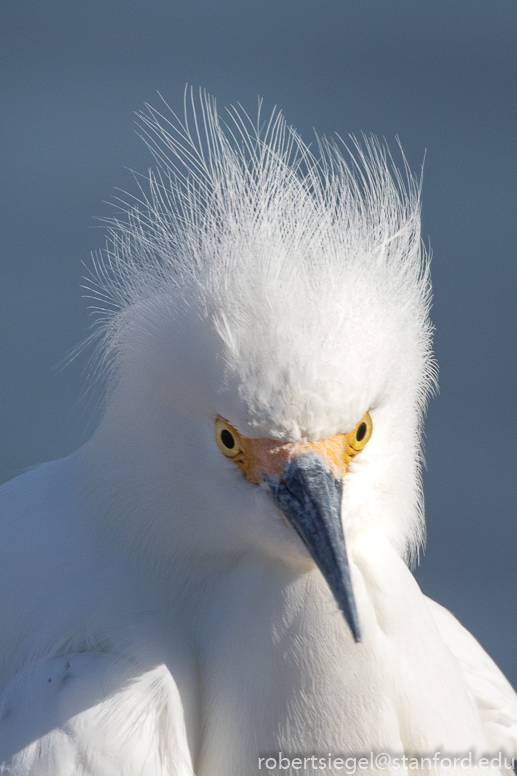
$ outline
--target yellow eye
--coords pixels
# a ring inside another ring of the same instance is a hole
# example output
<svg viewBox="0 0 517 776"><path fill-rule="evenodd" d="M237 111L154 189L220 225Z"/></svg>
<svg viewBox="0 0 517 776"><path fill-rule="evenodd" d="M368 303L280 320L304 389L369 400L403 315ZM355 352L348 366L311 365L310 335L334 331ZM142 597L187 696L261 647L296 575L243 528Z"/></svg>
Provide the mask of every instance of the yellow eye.
<svg viewBox="0 0 517 776"><path fill-rule="evenodd" d="M356 427L355 432L351 434L349 443L353 453L360 452L365 446L371 437L373 430L373 423L370 414L367 412L361 421Z"/></svg>
<svg viewBox="0 0 517 776"><path fill-rule="evenodd" d="M215 424L215 441L221 451L226 457L233 458L241 452L238 441L238 434L231 426L219 418Z"/></svg>

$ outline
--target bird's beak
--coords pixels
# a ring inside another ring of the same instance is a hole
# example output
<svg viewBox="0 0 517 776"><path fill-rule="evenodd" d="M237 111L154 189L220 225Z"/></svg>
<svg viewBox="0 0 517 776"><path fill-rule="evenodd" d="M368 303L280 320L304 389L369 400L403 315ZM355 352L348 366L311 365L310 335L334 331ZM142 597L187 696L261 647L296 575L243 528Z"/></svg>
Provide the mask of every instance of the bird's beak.
<svg viewBox="0 0 517 776"><path fill-rule="evenodd" d="M292 458L285 470L282 478L265 476L274 500L302 540L327 582L356 642L361 642L361 636L358 615L353 592L341 516L342 488L342 479L334 475L321 456L316 453L307 452Z"/></svg>

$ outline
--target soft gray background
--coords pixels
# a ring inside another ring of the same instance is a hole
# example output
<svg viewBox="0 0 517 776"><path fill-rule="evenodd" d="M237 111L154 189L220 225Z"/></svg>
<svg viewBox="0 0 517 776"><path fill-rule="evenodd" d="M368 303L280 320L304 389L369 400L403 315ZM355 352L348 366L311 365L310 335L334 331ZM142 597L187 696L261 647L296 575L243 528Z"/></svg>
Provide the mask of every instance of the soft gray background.
<svg viewBox="0 0 517 776"><path fill-rule="evenodd" d="M81 292L82 263L103 242L91 216L106 214L114 186L132 187L127 167L145 172L151 158L133 130L132 115L147 100L157 104L156 89L180 110L185 82L208 88L222 106L240 100L252 113L261 94L268 110L276 103L308 140L314 127L322 134L372 131L391 140L398 133L413 168L418 170L427 149L423 202L423 234L433 245L434 313L441 391L428 414L426 493L429 536L427 552L417 573L424 590L452 609L484 644L516 684L517 598L515 497L517 458L515 385L517 137L517 0L86 0L2 0L0 11L1 173L0 482L36 463L67 454L83 441L95 426L95 411L86 403L77 403L84 383L84 357L62 371L54 369L66 353L84 337L90 322Z"/></svg>

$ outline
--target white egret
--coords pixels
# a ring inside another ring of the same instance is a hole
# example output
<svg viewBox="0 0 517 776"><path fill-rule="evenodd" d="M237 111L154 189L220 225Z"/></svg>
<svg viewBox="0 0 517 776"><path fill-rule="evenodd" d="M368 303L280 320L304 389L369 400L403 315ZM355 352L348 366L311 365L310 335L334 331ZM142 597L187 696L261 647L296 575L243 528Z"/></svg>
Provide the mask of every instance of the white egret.
<svg viewBox="0 0 517 776"><path fill-rule="evenodd" d="M351 147L321 140L313 153L276 112L261 130L240 110L231 110L223 125L210 98L201 97L198 109L181 120L149 108L140 126L159 167L140 183L140 193L112 222L107 252L95 265L96 294L103 309L97 354L108 381L103 419L90 441L69 457L40 466L3 486L0 499L0 773L12 776L250 776L257 773L343 773L357 757L357 773L400 773L416 768L407 758L418 755L419 773L450 772L448 757L463 757L462 768L477 773L479 756L491 754L483 773L510 773L512 765L495 757L517 755L517 699L510 685L479 645L447 611L425 598L407 566L417 555L424 531L420 476L420 434L422 415L433 379L428 263L420 242L419 185L407 170L398 173L387 151L373 138Z"/></svg>

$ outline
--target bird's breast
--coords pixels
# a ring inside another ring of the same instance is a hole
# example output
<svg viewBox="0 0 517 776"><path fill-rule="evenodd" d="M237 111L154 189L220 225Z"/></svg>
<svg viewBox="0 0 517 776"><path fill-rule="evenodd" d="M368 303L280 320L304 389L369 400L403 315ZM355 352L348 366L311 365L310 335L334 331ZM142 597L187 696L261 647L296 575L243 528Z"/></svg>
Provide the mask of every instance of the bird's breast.
<svg viewBox="0 0 517 776"><path fill-rule="evenodd" d="M466 751L483 748L481 725L460 673L434 625L422 594L410 571L385 539L372 533L350 547L352 572L363 636L362 644L356 644L318 569L298 575L282 564L247 558L211 590L211 604L200 634L202 703L204 732L197 772L201 776L224 776L257 772L259 756L280 752L310 756L322 753L357 755L366 752L393 752Z"/></svg>

